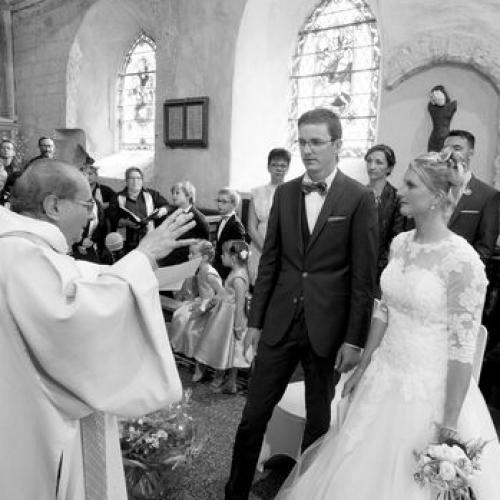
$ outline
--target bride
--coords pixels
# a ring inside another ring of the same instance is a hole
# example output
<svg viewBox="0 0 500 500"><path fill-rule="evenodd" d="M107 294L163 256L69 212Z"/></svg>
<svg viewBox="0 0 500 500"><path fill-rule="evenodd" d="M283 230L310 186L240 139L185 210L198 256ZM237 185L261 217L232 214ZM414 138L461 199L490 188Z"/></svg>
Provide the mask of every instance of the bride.
<svg viewBox="0 0 500 500"><path fill-rule="evenodd" d="M481 458L482 472L471 485L478 500L500 499L500 445L486 405L471 375L472 364L487 282L480 258L466 241L448 230L446 222L452 200L452 189L460 180L460 162L449 153L427 153L412 161L405 175L401 211L415 220L416 230L400 234L392 241L390 262L381 277L382 299L374 314L368 340L361 362L344 386L342 399L330 431L306 451L278 495L278 499L307 500L432 500L431 490L417 486L413 478L416 467L413 451L420 451L432 442L455 438L465 442L477 438L488 441Z"/></svg>

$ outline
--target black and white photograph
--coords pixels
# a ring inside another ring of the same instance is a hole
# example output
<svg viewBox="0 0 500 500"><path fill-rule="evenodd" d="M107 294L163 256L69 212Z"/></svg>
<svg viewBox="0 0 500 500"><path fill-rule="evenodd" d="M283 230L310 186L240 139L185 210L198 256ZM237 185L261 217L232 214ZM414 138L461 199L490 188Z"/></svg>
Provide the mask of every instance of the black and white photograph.
<svg viewBox="0 0 500 500"><path fill-rule="evenodd" d="M500 8L496 0L145 0L0 0L0 434L0 500L500 500Z"/></svg>

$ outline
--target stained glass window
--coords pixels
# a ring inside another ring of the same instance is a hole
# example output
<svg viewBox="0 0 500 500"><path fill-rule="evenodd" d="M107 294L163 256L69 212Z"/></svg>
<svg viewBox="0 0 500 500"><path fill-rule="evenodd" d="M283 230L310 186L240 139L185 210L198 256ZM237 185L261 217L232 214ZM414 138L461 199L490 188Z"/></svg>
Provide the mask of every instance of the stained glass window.
<svg viewBox="0 0 500 500"><path fill-rule="evenodd" d="M290 81L289 137L291 149L296 149L295 142L297 138L297 119L305 111L319 107L326 107L336 112L341 118L343 130L343 145L341 156L355 158L363 157L367 149L372 146L375 139L377 114L380 59L380 42L375 18L364 0L322 0L307 19L299 34L295 53L292 59Z"/></svg>
<svg viewBox="0 0 500 500"><path fill-rule="evenodd" d="M118 116L119 146L120 150L136 150L140 149L149 150L154 150L155 124L155 100L156 78L156 59L155 54L156 46L152 39L142 33L133 44L126 56L118 80Z"/></svg>

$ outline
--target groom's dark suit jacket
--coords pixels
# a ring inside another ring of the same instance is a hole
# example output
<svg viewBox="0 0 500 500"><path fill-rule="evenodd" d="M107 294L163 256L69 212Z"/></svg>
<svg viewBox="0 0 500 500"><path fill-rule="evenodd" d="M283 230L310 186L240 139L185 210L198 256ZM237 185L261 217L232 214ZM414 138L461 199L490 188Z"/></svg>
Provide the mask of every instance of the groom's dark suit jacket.
<svg viewBox="0 0 500 500"><path fill-rule="evenodd" d="M344 341L359 346L364 346L369 326L376 284L378 241L377 211L372 193L356 181L337 171L313 231L310 237L307 227L303 197L301 190L302 176L277 187L268 223L268 227L250 311L248 326L263 328L261 341L271 346L281 342L294 317L297 307L303 305L307 330L312 347L319 356L332 357Z"/></svg>
<svg viewBox="0 0 500 500"><path fill-rule="evenodd" d="M463 194L460 198L452 214L448 223L448 227L457 234L465 238L476 250L484 263L490 258L493 252L498 234L500 193L492 187L473 176L472 175L467 187L471 194Z"/></svg>

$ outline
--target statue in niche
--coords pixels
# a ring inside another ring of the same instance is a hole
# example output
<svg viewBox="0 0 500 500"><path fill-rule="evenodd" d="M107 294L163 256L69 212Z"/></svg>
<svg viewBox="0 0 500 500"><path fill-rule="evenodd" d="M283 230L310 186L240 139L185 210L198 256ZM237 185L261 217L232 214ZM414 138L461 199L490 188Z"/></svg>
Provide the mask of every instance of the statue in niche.
<svg viewBox="0 0 500 500"><path fill-rule="evenodd" d="M432 120L433 128L428 143L428 151L441 151L444 145L444 141L450 130L450 123L456 111L457 105L457 100L451 101L446 89L443 85L437 85L431 89L428 110Z"/></svg>

